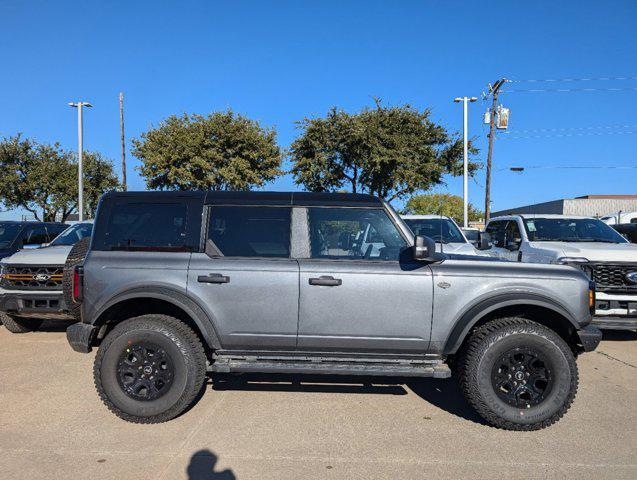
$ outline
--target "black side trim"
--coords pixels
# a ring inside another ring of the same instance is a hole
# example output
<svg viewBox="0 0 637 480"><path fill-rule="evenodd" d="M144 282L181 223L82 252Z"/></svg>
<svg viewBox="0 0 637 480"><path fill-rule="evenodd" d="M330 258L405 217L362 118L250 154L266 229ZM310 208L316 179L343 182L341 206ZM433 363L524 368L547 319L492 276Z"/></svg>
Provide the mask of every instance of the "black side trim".
<svg viewBox="0 0 637 480"><path fill-rule="evenodd" d="M564 317L572 324L575 329L582 328L569 312L561 305L557 302L549 298L540 295L527 293L509 293L492 297L482 301L472 307L461 316L456 323L445 345L443 352L445 354L451 354L456 353L465 337L473 326L482 318L489 313L500 308L518 305L522 306L527 305L538 306L550 309Z"/></svg>

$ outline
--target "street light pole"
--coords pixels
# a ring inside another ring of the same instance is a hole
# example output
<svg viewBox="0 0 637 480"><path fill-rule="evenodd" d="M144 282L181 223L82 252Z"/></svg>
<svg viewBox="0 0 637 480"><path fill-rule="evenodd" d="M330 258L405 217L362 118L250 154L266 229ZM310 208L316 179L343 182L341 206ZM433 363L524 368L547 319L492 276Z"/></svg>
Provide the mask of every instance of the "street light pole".
<svg viewBox="0 0 637 480"><path fill-rule="evenodd" d="M463 102L463 161L464 165L463 174L463 226L468 228L468 152L468 102L474 102L478 99L475 97L465 97L454 98L454 103Z"/></svg>
<svg viewBox="0 0 637 480"><path fill-rule="evenodd" d="M84 220L84 210L83 187L83 107L93 107L89 102L69 102L68 105L78 109L78 184L78 219L80 222Z"/></svg>

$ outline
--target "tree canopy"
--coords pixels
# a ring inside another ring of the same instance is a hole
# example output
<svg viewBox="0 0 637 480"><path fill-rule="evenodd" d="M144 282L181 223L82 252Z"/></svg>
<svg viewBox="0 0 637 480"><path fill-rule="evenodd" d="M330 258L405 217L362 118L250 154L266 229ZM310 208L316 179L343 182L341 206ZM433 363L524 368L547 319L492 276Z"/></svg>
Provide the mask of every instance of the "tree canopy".
<svg viewBox="0 0 637 480"><path fill-rule="evenodd" d="M452 137L444 127L431 121L429 109L421 111L409 105L386 107L377 99L374 108L366 108L353 115L333 107L324 118L306 118L298 123L301 133L291 146L289 155L293 165L292 170L296 183L311 191L333 191L345 188L354 193L360 192L375 194L389 201L444 183L444 176L463 174L462 139ZM471 174L479 167L472 161L469 166ZM470 154L476 154L477 150L470 144Z"/></svg>
<svg viewBox="0 0 637 480"><path fill-rule="evenodd" d="M281 153L276 141L276 133L273 129L263 128L257 122L229 110L224 112L215 112L206 116L196 115L170 116L156 128L151 128L138 139L134 139L132 153L143 162L139 170L149 189L188 190L192 189L215 190L246 190L263 185L280 175Z"/></svg>
<svg viewBox="0 0 637 480"><path fill-rule="evenodd" d="M464 210L463 199L459 196L446 193L438 193L434 194L425 194L413 196L408 200L404 209L404 214L417 214L422 215L431 214L448 216L454 219L458 224L462 225L464 217ZM468 207L469 221L477 221L484 218L484 214L469 203Z"/></svg>
<svg viewBox="0 0 637 480"><path fill-rule="evenodd" d="M52 221L59 216L64 222L77 208L78 187L77 183L78 167L75 153L61 149L60 144L44 144L17 136L2 139L0 143L0 169L3 173L3 179L0 183L0 203L7 208L23 208L33 214L37 220ZM84 191L87 210L90 215L94 215L99 198L104 192L118 188L119 183L111 162L98 153L84 152Z"/></svg>

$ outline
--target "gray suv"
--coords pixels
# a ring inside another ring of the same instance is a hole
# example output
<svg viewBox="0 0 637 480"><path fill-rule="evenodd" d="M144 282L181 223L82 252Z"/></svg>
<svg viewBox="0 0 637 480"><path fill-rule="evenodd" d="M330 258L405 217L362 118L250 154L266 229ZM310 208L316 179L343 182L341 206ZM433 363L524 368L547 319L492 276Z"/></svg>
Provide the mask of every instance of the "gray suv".
<svg viewBox="0 0 637 480"><path fill-rule="evenodd" d="M436 253L433 240L414 235L390 206L374 196L351 194L257 192L117 192L104 195L99 207L90 248L82 264L74 268L71 297L81 309L81 322L67 329L68 342L80 353L99 346L94 365L94 379L100 397L111 411L128 422L161 423L184 413L202 394L207 373L230 372L312 373L447 378L454 372L468 401L491 425L512 430L535 430L553 424L569 409L578 386L577 353L594 350L602 337L598 329L590 326L594 287L583 273L568 266L519 264L480 257L454 256Z"/></svg>

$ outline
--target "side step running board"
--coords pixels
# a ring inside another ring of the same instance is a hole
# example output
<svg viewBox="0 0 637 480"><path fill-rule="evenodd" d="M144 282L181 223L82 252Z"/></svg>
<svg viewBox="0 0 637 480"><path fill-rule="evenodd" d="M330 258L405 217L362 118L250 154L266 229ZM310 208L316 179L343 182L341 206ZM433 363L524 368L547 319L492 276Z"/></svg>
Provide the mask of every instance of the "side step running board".
<svg viewBox="0 0 637 480"><path fill-rule="evenodd" d="M375 360L347 359L323 357L301 357L235 356L225 356L217 356L209 369L213 372L227 373L235 372L272 373L315 374L389 376L449 378L452 374L449 366L441 360L415 361L409 360L405 361L397 360L383 361Z"/></svg>

